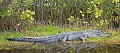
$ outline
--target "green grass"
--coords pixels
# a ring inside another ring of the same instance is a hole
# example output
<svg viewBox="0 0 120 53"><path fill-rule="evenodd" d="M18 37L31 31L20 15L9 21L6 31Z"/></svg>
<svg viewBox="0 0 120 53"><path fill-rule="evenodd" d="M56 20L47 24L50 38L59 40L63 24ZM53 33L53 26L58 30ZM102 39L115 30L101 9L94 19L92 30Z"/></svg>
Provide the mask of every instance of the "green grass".
<svg viewBox="0 0 120 53"><path fill-rule="evenodd" d="M24 42L12 42L5 39L7 38L11 38L22 37L26 36L35 37L48 36L61 33L63 32L78 31L84 30L88 30L89 29L78 28L80 27L71 28L73 27L69 28L56 27L50 26L37 26L30 29L25 30L27 31L23 30L22 32L11 31L13 32L6 32L8 31L4 32L0 32L0 47L1 45L0 49L5 49L16 48L20 48L18 47L25 45L23 46L28 45L30 45L30 43ZM97 42L107 44L107 45L120 44L119 41L120 43L120 33L119 32L111 31L111 32L113 35L109 37L94 38L90 38L86 40L89 42Z"/></svg>

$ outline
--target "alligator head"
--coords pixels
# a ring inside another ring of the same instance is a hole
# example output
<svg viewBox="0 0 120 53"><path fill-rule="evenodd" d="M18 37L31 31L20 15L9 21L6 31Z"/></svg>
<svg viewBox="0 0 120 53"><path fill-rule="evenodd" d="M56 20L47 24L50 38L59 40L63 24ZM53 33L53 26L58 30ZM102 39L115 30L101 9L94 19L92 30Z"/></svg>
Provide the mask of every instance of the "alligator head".
<svg viewBox="0 0 120 53"><path fill-rule="evenodd" d="M111 36L113 34L111 33L102 32L101 30L91 30L89 31L88 32L88 37L100 37L107 36Z"/></svg>

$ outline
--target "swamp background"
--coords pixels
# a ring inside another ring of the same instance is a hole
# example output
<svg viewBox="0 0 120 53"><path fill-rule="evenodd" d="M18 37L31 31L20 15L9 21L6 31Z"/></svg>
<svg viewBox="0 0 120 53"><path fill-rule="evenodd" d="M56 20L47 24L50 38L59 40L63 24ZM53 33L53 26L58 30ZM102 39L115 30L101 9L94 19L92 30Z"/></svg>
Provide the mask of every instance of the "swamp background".
<svg viewBox="0 0 120 53"><path fill-rule="evenodd" d="M113 36L109 37L99 38L93 38L86 40L89 42L97 42L102 43L107 45L111 45L116 47L120 47L119 43L120 41L120 5L120 1L118 0L0 0L0 43L1 47L0 49L6 49L17 48L22 45L27 45L30 43L26 43L20 42L22 43L16 42L11 42L6 40L7 37L11 38L27 36L35 37L42 36L47 36L64 32L77 31L91 30L95 29L100 30L104 30L102 31L113 33ZM34 45L33 47L35 47Z"/></svg>

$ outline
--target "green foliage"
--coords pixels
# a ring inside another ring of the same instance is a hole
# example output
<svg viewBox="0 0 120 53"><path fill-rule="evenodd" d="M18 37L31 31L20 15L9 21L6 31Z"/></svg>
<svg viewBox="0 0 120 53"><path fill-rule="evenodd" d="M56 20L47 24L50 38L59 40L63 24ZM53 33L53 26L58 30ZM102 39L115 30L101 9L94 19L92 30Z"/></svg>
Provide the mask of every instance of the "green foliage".
<svg viewBox="0 0 120 53"><path fill-rule="evenodd" d="M14 0L12 2L9 2L9 0L8 0L8 3L5 3L5 4L1 3L1 2L3 2L3 0L0 0L0 3L3 4L3 9L6 7L8 8L4 10L0 10L1 12L0 12L0 19L1 17L15 17L16 19L13 20L18 20L19 19L25 20L31 22L36 19L37 21L40 21L40 22L45 22L46 24L50 23L52 25L52 24L55 25L55 24L58 25L58 24L65 25L65 24L69 24L68 21L70 22L70 24L72 23L76 24L80 26L81 25L87 24L89 26L89 25L93 25L93 26L99 26L100 28L103 27L104 25L108 25L108 22L110 22L110 20L115 18L117 22L119 21L119 16L113 16L114 12L116 12L116 14L120 15L120 9L119 9L120 3L119 3L120 1L119 0ZM81 22L79 22L80 23L80 25L78 24L78 21L81 21ZM33 18L33 15L35 15L35 19ZM29 9L29 10L26 10L26 9ZM90 18L90 20L89 19ZM107 20L105 21L105 20ZM7 1L7 0L6 0ZM7 5L6 5L7 4ZM1 9L1 8L0 8ZM104 21L103 21L104 20ZM19 21L18 21L19 22ZM70 26L70 25L69 26Z"/></svg>
<svg viewBox="0 0 120 53"><path fill-rule="evenodd" d="M6 16L10 16L11 14L11 10L7 9L9 10L7 10L2 14L2 18L4 18Z"/></svg>
<svg viewBox="0 0 120 53"><path fill-rule="evenodd" d="M30 7L28 6L33 5L34 0L23 0L23 3L25 7Z"/></svg>
<svg viewBox="0 0 120 53"><path fill-rule="evenodd" d="M84 16L84 12L80 11L80 12L82 16L83 18Z"/></svg>
<svg viewBox="0 0 120 53"><path fill-rule="evenodd" d="M3 1L4 0L0 0L0 5Z"/></svg>
<svg viewBox="0 0 120 53"><path fill-rule="evenodd" d="M87 13L93 13L95 16L97 18L101 16L102 16L103 10L99 8L98 4L99 5L102 5L104 1L105 0L93 0L95 1L88 2L88 6L89 6L87 10Z"/></svg>
<svg viewBox="0 0 120 53"><path fill-rule="evenodd" d="M112 3L119 3L120 1L120 0L112 0Z"/></svg>
<svg viewBox="0 0 120 53"><path fill-rule="evenodd" d="M92 9L90 8L88 8L87 11L87 13L92 13Z"/></svg>
<svg viewBox="0 0 120 53"><path fill-rule="evenodd" d="M80 20L79 19L78 17L74 18L76 17L72 16L67 19L68 20L73 23L76 21Z"/></svg>
<svg viewBox="0 0 120 53"><path fill-rule="evenodd" d="M26 20L30 22L34 21L33 15L35 15L35 12L34 11L26 10L25 12L24 10L20 16L20 19Z"/></svg>
<svg viewBox="0 0 120 53"><path fill-rule="evenodd" d="M97 18L100 16L102 16L103 10L100 10L96 9L95 16Z"/></svg>

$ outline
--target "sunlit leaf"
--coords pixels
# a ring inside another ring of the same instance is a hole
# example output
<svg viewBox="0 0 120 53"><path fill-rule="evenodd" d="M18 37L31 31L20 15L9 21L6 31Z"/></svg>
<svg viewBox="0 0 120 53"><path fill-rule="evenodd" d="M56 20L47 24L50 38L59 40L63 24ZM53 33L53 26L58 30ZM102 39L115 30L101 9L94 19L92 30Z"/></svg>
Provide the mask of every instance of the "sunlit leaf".
<svg viewBox="0 0 120 53"><path fill-rule="evenodd" d="M26 14L27 17L30 17L30 14Z"/></svg>
<svg viewBox="0 0 120 53"><path fill-rule="evenodd" d="M89 22L83 21L84 24L87 24Z"/></svg>
<svg viewBox="0 0 120 53"><path fill-rule="evenodd" d="M84 13L81 11L80 9L80 13Z"/></svg>
<svg viewBox="0 0 120 53"><path fill-rule="evenodd" d="M92 0L91 3L94 3Z"/></svg>
<svg viewBox="0 0 120 53"><path fill-rule="evenodd" d="M4 0L0 0L0 5L3 1Z"/></svg>
<svg viewBox="0 0 120 53"><path fill-rule="evenodd" d="M83 12L82 14L81 14L83 18L84 16Z"/></svg>
<svg viewBox="0 0 120 53"><path fill-rule="evenodd" d="M120 0L113 0L112 3L116 3L120 2Z"/></svg>
<svg viewBox="0 0 120 53"><path fill-rule="evenodd" d="M29 13L32 15L35 15L35 11L33 11Z"/></svg>
<svg viewBox="0 0 120 53"><path fill-rule="evenodd" d="M103 24L104 22L104 20L100 20L100 23Z"/></svg>
<svg viewBox="0 0 120 53"><path fill-rule="evenodd" d="M63 5L63 6L67 6L65 2Z"/></svg>
<svg viewBox="0 0 120 53"><path fill-rule="evenodd" d="M92 12L91 8L88 8L87 13L91 13Z"/></svg>
<svg viewBox="0 0 120 53"><path fill-rule="evenodd" d="M27 9L25 12L28 13L32 12L31 11Z"/></svg>
<svg viewBox="0 0 120 53"><path fill-rule="evenodd" d="M35 19L31 16L35 14L35 12L34 11L26 10L25 12L24 10L20 16L20 19L22 19L26 20L30 22L31 22Z"/></svg>

